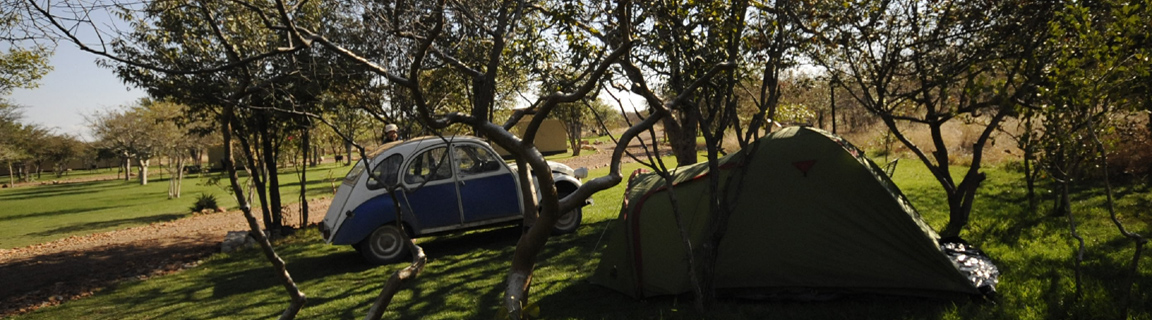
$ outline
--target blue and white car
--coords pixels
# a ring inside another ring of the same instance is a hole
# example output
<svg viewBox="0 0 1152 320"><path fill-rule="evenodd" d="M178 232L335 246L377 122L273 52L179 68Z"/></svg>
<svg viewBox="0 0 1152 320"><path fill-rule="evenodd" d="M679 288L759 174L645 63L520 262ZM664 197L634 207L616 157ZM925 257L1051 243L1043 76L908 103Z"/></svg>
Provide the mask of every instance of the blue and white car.
<svg viewBox="0 0 1152 320"><path fill-rule="evenodd" d="M367 156L369 172L362 161L351 169L338 189L320 228L328 244L353 245L370 263L383 264L404 260L407 255L406 237L419 237L438 233L520 222L523 218L524 208L515 166L505 163L487 142L474 137L455 136L446 138L426 137L385 144ZM584 167L574 170L564 164L549 162L557 190L561 198L577 189L588 172ZM582 209L577 208L562 215L552 231L558 234L573 232L581 223ZM397 228L397 216L393 196L388 193L389 186L397 186L396 190L404 232Z"/></svg>

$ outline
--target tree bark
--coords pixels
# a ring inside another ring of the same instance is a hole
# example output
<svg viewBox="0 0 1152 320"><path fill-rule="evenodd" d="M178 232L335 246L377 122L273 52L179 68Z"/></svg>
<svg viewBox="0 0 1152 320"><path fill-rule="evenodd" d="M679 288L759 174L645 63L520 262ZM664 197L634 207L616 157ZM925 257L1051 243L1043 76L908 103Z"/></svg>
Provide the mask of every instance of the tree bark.
<svg viewBox="0 0 1152 320"><path fill-rule="evenodd" d="M666 193L671 204L673 215L677 224L677 230L684 248L687 259L689 277L696 300L694 306L698 312L705 313L705 305L709 299L706 288L708 288L707 281L701 276L706 276L712 274L713 264L708 263L707 255L702 259L696 259L696 252L692 244L691 239L688 233L688 229L683 220L679 204L675 195L674 183L672 177L667 170L662 170L661 174L665 180Z"/></svg>
<svg viewBox="0 0 1152 320"><path fill-rule="evenodd" d="M1139 275L1139 264L1144 246L1147 242L1147 239L1137 233L1128 231L1124 225L1120 220L1115 209L1112 185L1111 187L1107 151L1104 145L1097 135L1090 117L1089 122L1089 133L1100 156L1098 161L1105 185L1107 207L1111 220L1118 230L1120 234L1134 242L1135 250L1132 262L1131 273L1125 286L1125 293L1121 304L1124 309L1122 318L1127 319L1132 300L1131 293L1135 283L1136 279Z"/></svg>
<svg viewBox="0 0 1152 320"><path fill-rule="evenodd" d="M365 320L374 320L381 319L395 294L401 289L404 284L413 279L421 272L426 264L427 258L422 248L415 244L414 240L408 239L408 245L413 255L413 263L408 266L393 273L385 283L380 293L369 310L368 314L365 316Z"/></svg>
<svg viewBox="0 0 1152 320"><path fill-rule="evenodd" d="M352 151L352 143L349 141L345 141L345 165L351 165Z"/></svg>
<svg viewBox="0 0 1152 320"><path fill-rule="evenodd" d="M567 125L569 133L569 138L568 136L569 143L572 149L572 157L579 156L582 152L580 142L581 141L579 133L581 130L579 127L578 122Z"/></svg>
<svg viewBox="0 0 1152 320"><path fill-rule="evenodd" d="M1074 274L1075 288L1074 299L1078 300L1082 292L1082 265L1085 249L1085 241L1078 233L1076 221L1071 210L1069 196L1069 186L1068 177L1062 177L1064 178L1061 182L1061 190L1062 206L1069 225L1070 235L1077 240L1078 245L1074 262Z"/></svg>
<svg viewBox="0 0 1152 320"><path fill-rule="evenodd" d="M277 151L274 145L274 139L272 131L269 125L264 125L262 128L263 139L261 139L265 172L267 172L267 184L269 205L271 212L271 227L268 229L278 235L283 225L283 219L279 186L277 159Z"/></svg>
<svg viewBox="0 0 1152 320"><path fill-rule="evenodd" d="M266 229L271 230L271 210L269 209L264 177L267 171L263 167L263 161L256 161L261 155L256 148L258 146L253 146L246 138L241 137L240 141L243 149L246 154L246 161L248 168L249 176L256 188L256 193L259 199L261 205L265 227ZM259 139L261 135L257 134L256 137Z"/></svg>
<svg viewBox="0 0 1152 320"><path fill-rule="evenodd" d="M301 149L302 153L301 160L300 192L301 210L301 216L300 227L302 228L308 225L309 217L309 212L307 194L307 169L309 161L310 139L310 128L304 128L302 133L301 144Z"/></svg>
<svg viewBox="0 0 1152 320"><path fill-rule="evenodd" d="M679 120L672 117L665 117L663 120L663 127L664 133L670 143L672 151L676 158L679 166L693 164L697 162L696 147L696 128L699 119L690 113L682 112Z"/></svg>
<svg viewBox="0 0 1152 320"><path fill-rule="evenodd" d="M485 75L472 76L472 91L474 94L473 103L473 107L471 111L472 116L476 118L481 119L487 122L491 122L491 114L492 102L495 96L495 86L492 80ZM473 133L477 136L482 136L481 132L475 129ZM489 72L489 74L495 75L495 72Z"/></svg>
<svg viewBox="0 0 1152 320"><path fill-rule="evenodd" d="M130 164L131 158L126 156L124 157L123 166L125 175L124 176L124 181L130 181L130 174L131 166Z"/></svg>
<svg viewBox="0 0 1152 320"><path fill-rule="evenodd" d="M239 179L232 160L231 140L232 138L231 125L233 106L225 106L225 114L222 123L224 135L224 153L223 164L229 176L229 180L239 206L245 217L250 229L249 234L256 239L266 257L272 264L285 289L288 293L291 301L289 307L281 314L280 319L285 320L294 319L307 300L306 295L297 287L286 268L284 261L276 254L269 241L260 230L260 226L251 212L251 207L244 195L244 191L239 183Z"/></svg>
<svg viewBox="0 0 1152 320"><path fill-rule="evenodd" d="M138 169L139 179L140 185L147 185L148 181L147 174L148 167L150 160L144 160L137 158Z"/></svg>

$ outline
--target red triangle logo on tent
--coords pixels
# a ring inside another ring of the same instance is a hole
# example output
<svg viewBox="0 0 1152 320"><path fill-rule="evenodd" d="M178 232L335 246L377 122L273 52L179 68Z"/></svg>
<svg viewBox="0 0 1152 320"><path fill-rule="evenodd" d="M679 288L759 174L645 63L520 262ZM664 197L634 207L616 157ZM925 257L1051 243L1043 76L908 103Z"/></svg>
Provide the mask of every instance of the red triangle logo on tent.
<svg viewBox="0 0 1152 320"><path fill-rule="evenodd" d="M801 171L804 177L808 177L807 176L808 171L816 164L816 160L807 160L803 161L798 161L792 163L794 167Z"/></svg>

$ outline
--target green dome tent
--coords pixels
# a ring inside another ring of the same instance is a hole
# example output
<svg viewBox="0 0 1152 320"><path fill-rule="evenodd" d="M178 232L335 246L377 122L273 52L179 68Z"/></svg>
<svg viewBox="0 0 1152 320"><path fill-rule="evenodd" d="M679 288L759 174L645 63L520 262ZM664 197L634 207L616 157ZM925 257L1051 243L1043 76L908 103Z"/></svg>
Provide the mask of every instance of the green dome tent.
<svg viewBox="0 0 1152 320"><path fill-rule="evenodd" d="M923 220L888 177L862 153L841 138L817 129L790 127L766 136L743 150L719 159L721 190L741 184L739 195L726 195L734 208L719 248L715 269L715 284L717 289L751 289L767 293L825 292L829 293L864 292L924 296L980 295L981 291L955 261L938 244L939 237ZM691 287L684 247L680 238L664 181L657 174L632 175L620 217L612 222L612 232L591 281L636 298L689 292ZM673 173L674 190L693 248L700 248L710 219L707 162L676 169Z"/></svg>

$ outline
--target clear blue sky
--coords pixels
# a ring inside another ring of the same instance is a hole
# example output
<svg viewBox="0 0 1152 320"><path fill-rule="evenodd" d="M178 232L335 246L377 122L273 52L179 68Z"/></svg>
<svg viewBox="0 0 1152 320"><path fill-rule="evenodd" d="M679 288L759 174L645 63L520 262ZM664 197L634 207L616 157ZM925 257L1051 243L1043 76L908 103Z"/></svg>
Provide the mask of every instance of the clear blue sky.
<svg viewBox="0 0 1152 320"><path fill-rule="evenodd" d="M39 89L16 89L8 98L13 103L25 106L23 123L33 123L54 129L58 132L78 135L85 140L91 140L84 118L95 111L129 104L146 95L142 90L131 88L116 77L113 70L99 67L95 62L97 56L80 50L66 42L62 42L49 62L55 69L41 79Z"/></svg>

